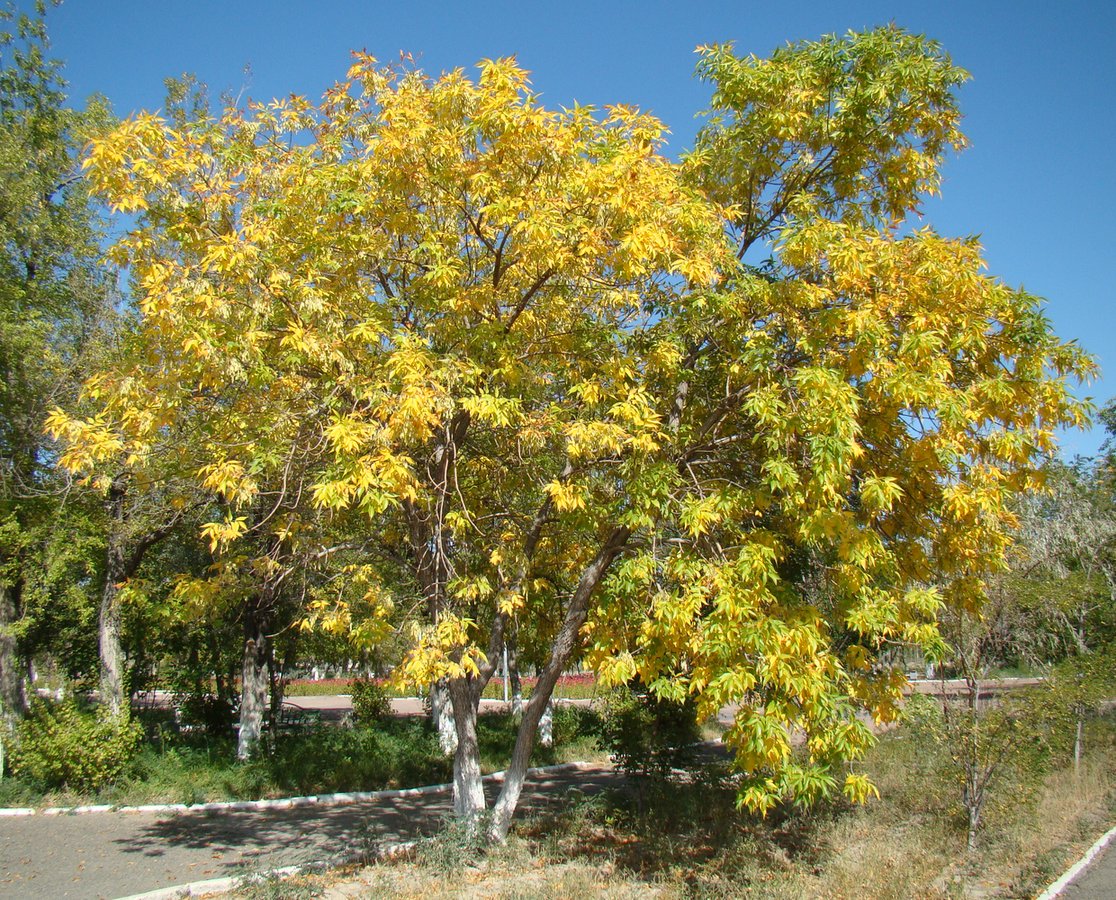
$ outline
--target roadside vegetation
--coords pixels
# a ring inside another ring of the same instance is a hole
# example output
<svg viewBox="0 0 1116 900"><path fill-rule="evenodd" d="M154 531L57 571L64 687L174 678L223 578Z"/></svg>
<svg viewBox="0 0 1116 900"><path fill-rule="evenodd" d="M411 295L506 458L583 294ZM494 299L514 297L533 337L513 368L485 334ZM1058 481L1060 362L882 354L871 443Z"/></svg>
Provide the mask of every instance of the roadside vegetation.
<svg viewBox="0 0 1116 900"><path fill-rule="evenodd" d="M18 747L12 763L17 775L0 780L0 806L72 806L89 804L134 805L156 803L199 803L223 800L248 800L355 791L372 791L447 783L453 766L441 751L428 718L388 716L353 725L311 724L264 737L260 753L247 762L236 760L236 742L231 732L177 731L168 717L148 717L148 737L141 742L128 738L128 752L91 761L89 753L75 742L89 738L98 724L95 714L74 712L65 716L72 737L49 746ZM538 748L531 765L605 759L594 740L600 723L590 712L562 707L555 714L554 746ZM514 740L516 726L510 714L485 714L478 723L482 769L486 773L501 769ZM74 760L85 761L85 770L73 769Z"/></svg>
<svg viewBox="0 0 1116 900"><path fill-rule="evenodd" d="M1075 775L1071 756L1062 756L1021 799L1012 784L1000 785L978 848L967 853L967 817L949 777L945 751L904 726L884 736L862 763L880 789L881 797L862 807L839 801L806 810L786 805L764 818L739 813L733 776L724 765L695 770L689 779L654 780L634 790L575 799L558 814L528 819L514 831L506 845L482 851L457 829L422 843L405 858L364 867L351 867L285 881L245 884L236 897L314 897L333 887L375 898L504 898L508 900L579 900L586 897L633 898L835 898L839 900L948 900L961 897L1014 898L1035 896L1071 863L1116 816L1116 719L1110 714L1089 724L1090 752Z"/></svg>

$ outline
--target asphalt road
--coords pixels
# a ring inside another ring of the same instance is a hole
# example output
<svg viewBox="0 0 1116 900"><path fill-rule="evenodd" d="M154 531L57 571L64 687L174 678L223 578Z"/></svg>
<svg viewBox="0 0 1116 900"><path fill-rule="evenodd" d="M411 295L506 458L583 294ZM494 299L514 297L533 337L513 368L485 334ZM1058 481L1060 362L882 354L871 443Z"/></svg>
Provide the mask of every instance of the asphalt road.
<svg viewBox="0 0 1116 900"><path fill-rule="evenodd" d="M195 881L249 874L286 866L335 861L439 830L452 810L449 790L434 793L388 798L345 806L164 815L108 812L57 816L40 815L0 819L0 898L116 898ZM605 766L536 776L526 785L522 811L540 812L553 805L567 805L574 792L594 793L609 785L619 785L621 777ZM488 782L491 801L499 785Z"/></svg>
<svg viewBox="0 0 1116 900"><path fill-rule="evenodd" d="M1116 841L1110 841L1105 850L1092 860L1091 864L1071 882L1059 896L1059 900L1111 900L1116 897Z"/></svg>

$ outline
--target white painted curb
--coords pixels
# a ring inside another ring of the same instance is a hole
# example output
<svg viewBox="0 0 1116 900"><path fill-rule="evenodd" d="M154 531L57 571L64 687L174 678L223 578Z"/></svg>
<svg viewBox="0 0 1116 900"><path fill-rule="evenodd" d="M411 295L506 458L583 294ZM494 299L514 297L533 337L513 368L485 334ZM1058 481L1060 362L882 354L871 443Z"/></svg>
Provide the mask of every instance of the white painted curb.
<svg viewBox="0 0 1116 900"><path fill-rule="evenodd" d="M1070 868L1056 881L1049 886L1036 900L1053 900L1060 895L1075 878L1084 871L1116 836L1116 827L1113 827L1093 844L1081 859Z"/></svg>
<svg viewBox="0 0 1116 900"><path fill-rule="evenodd" d="M229 892L246 881L259 880L269 877L289 877L307 870L327 866L333 867L365 858L360 854L347 857L340 857L328 863L319 862L274 869L254 876L227 877L176 885L125 897L118 900L181 900L192 897L203 897L212 894ZM292 798L288 800L248 802L248 807L241 804L206 804L190 807L174 804L174 809L196 810L218 806L229 808L262 808L255 805L262 803L291 803L296 800L323 801L332 798L353 798L352 802L362 799L416 795L451 789L451 784L409 789L356 794L336 794L325 797ZM590 762L572 762L553 766L530 768L527 775L541 775L596 767ZM385 845L374 854L377 860L389 859L412 850L417 844L416 840ZM502 781L506 776L506 771L499 771L483 777L487 780ZM115 810L119 812L157 809L154 807L126 807ZM79 808L75 810L92 811L93 807Z"/></svg>
<svg viewBox="0 0 1116 900"><path fill-rule="evenodd" d="M339 856L328 862L316 862L279 868L256 874L213 879L166 887L143 893L121 898L117 900L178 900L191 897L203 897L218 893L226 893L246 883L258 882L268 878L285 878L316 869L324 869L362 861L372 861L372 857L366 854L357 853ZM408 852L418 845L416 840L389 844L379 848L373 856L376 861L383 861L394 858Z"/></svg>
<svg viewBox="0 0 1116 900"><path fill-rule="evenodd" d="M163 888L122 898L120 900L179 900L177 898L200 897L219 892L226 893L248 880L242 877L224 877ZM299 873L302 867L292 866L274 870L266 874L278 877L288 877Z"/></svg>
<svg viewBox="0 0 1116 900"><path fill-rule="evenodd" d="M156 804L133 806L89 805L71 807L25 808L0 808L0 817L40 815L49 816L90 814L95 813L173 813L194 812L211 813L237 811L281 810L311 806L340 806L385 799L418 796L451 790L452 783L404 789L392 789L374 792L348 792L254 801L229 801L194 804ZM593 767L591 763L573 762L529 769L528 776L553 773ZM502 781L506 776L506 771L499 771L483 777L487 780Z"/></svg>

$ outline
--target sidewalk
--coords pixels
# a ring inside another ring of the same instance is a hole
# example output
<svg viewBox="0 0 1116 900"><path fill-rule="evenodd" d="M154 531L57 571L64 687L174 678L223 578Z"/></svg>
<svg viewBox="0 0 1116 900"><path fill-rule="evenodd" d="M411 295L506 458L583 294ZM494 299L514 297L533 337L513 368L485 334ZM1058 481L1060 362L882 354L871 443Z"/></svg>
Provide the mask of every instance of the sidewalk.
<svg viewBox="0 0 1116 900"><path fill-rule="evenodd" d="M448 788L420 796L389 797L343 806L166 815L114 812L59 816L32 816L4 819L0 825L0 898L117 898L196 881L255 873L286 866L335 861L437 831L451 813L451 794ZM521 815L569 803L571 792L593 793L620 783L622 777L606 766L538 775L527 783L521 803ZM486 791L493 800L499 783L486 779Z"/></svg>
<svg viewBox="0 0 1116 900"><path fill-rule="evenodd" d="M1055 892L1048 891L1043 897L1056 897L1060 900L1110 900L1116 896L1116 842L1113 838L1113 833L1109 831L1098 844L1107 840L1107 844L1102 851L1088 862L1086 867L1063 888Z"/></svg>

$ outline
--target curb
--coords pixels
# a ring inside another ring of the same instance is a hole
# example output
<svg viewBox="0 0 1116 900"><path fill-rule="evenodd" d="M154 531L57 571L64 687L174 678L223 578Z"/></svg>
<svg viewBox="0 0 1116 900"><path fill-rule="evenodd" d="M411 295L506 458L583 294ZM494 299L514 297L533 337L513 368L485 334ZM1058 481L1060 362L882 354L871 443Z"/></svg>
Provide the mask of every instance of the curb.
<svg viewBox="0 0 1116 900"><path fill-rule="evenodd" d="M417 840L386 844L373 854L361 853L344 854L326 862L314 862L273 869L262 873L205 880L161 888L151 891L120 898L117 900L180 900L191 897L206 897L218 892L227 892L246 883L256 883L271 878L286 878L306 872L362 862L382 862L409 852L417 846Z"/></svg>
<svg viewBox="0 0 1116 900"><path fill-rule="evenodd" d="M1088 849L1084 855L1059 878L1045 889L1035 900L1053 900L1059 896L1079 874L1083 872L1116 836L1116 827L1113 827L1103 835Z"/></svg>
<svg viewBox="0 0 1116 900"><path fill-rule="evenodd" d="M384 861L408 852L417 846L417 840L384 845L373 854L354 854L344 855L327 862L315 862L279 868L249 876L233 876L174 885L124 897L118 900L182 900L193 897L203 897L220 892L228 892L248 881L258 881L271 877L286 878L314 869L339 866L362 861ZM169 805L161 807L74 807L73 811L91 812L100 811L132 812L171 809L178 811L211 811L214 806L226 809L275 808L274 803L303 806L336 798L351 798L350 802L368 799L416 795L452 789L452 783L402 790L328 795L272 801L250 801L237 804L206 804L189 807L182 805ZM595 764L581 761L527 769L527 776L593 768ZM484 776L483 780L502 781L506 776L506 769ZM20 815L35 814L33 809L26 812L18 811ZM264 808L258 804L274 804ZM0 816L6 812L16 812L0 810ZM299 799L308 802L296 804ZM42 814L51 814L45 809Z"/></svg>
<svg viewBox="0 0 1116 900"><path fill-rule="evenodd" d="M199 897L218 892L228 892L247 879L243 877L224 877L168 887L126 897L120 900L180 900L178 898ZM260 877L273 876L282 878L298 874L305 867L299 866L290 866L273 870Z"/></svg>
<svg viewBox="0 0 1116 900"><path fill-rule="evenodd" d="M180 813L278 810L316 806L341 806L377 800L426 795L453 789L451 783L404 789L393 789L371 792L350 792L250 801L224 801L195 804L153 804L133 806L87 805L70 807L26 808L0 808L0 817L77 815L101 813ZM591 763L573 762L528 769L526 774L530 776L594 767ZM506 770L484 775L483 780L502 781L506 776Z"/></svg>

